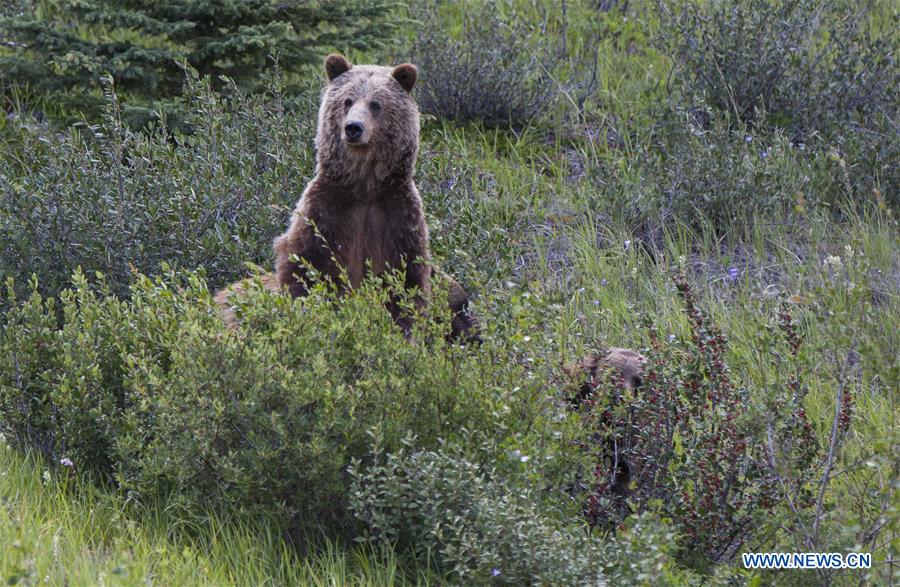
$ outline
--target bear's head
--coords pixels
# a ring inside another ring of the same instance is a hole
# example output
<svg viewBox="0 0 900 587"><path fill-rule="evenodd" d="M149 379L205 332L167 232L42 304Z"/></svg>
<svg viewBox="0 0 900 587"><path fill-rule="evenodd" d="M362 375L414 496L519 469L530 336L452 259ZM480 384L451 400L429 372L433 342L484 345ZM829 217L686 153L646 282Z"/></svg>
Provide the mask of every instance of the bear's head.
<svg viewBox="0 0 900 587"><path fill-rule="evenodd" d="M393 178L412 175L418 150L419 112L411 93L417 78L417 69L412 63L389 67L369 65L353 65L343 56L334 53L325 59L325 69L328 82L320 107L316 143L320 171L346 179L358 174L373 175L378 179Z"/></svg>

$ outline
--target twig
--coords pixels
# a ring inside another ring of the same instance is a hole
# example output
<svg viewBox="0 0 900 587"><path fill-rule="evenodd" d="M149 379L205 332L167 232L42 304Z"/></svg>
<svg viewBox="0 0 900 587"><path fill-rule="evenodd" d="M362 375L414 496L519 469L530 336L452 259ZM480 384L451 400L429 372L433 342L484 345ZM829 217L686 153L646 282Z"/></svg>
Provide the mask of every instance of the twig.
<svg viewBox="0 0 900 587"><path fill-rule="evenodd" d="M838 388L835 400L835 412L828 452L825 463L825 467L820 485L818 498L817 498L815 515L813 520L811 540L815 542L823 511L825 493L831 479L830 475L834 462L839 441L840 420L841 410L845 391L845 379L851 356L854 351L856 339L855 334L846 357L841 363L838 373Z"/></svg>

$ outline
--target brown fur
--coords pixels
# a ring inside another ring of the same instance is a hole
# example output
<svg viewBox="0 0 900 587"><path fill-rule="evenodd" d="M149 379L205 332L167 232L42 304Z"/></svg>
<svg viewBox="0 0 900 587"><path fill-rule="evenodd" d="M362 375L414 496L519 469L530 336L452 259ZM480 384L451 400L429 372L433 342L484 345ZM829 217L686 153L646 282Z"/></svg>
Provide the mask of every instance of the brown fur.
<svg viewBox="0 0 900 587"><path fill-rule="evenodd" d="M410 95L417 76L415 65L405 64L393 68L370 65L353 65L341 55L330 55L324 63L328 82L320 106L316 139L317 157L316 175L307 186L296 206L287 231L273 241L276 257L274 280L265 285L286 291L294 297L306 295L310 282L310 269L343 288L357 288L369 272L376 275L391 269L404 269L405 287L416 292L414 302L423 311L431 294L431 276L429 238L422 202L412 177L418 152L419 116L416 104ZM450 302L454 315L454 334L469 338L476 337L474 319L468 313L468 298L460 286L454 282ZM406 334L410 333L411 317L402 314L398 304L392 301L387 308ZM226 321L234 322L233 312L228 309L228 293L219 291L215 300L222 306ZM357 125L358 135L351 133L351 125ZM242 289L239 282L232 289Z"/></svg>
<svg viewBox="0 0 900 587"><path fill-rule="evenodd" d="M646 358L637 352L627 349L612 347L604 353L590 353L577 362L564 365L563 369L571 377L586 377L579 386L572 400L574 404L579 405L594 394L596 386L605 370L612 368L620 374L627 389L638 389L643 383L643 366L646 362ZM627 496L630 491L631 475L631 464L618 453L612 442L606 449L611 468L612 488L613 493L621 497Z"/></svg>
<svg viewBox="0 0 900 587"><path fill-rule="evenodd" d="M447 337L448 342L457 340L470 343L481 343L480 326L477 318L471 309L468 295L462 286L455 280L438 267L432 267L432 277L438 277L444 287L441 291L446 291L448 304L451 311L451 329Z"/></svg>
<svg viewBox="0 0 900 587"><path fill-rule="evenodd" d="M564 369L570 376L575 377L587 375L586 379L579 388L577 394L577 400L584 400L591 394L603 370L610 367L616 370L622 377L626 388L633 389L640 387L643 379L643 366L646 361L644 356L632 350L614 347L610 347L605 353L590 353L577 362L564 365Z"/></svg>
<svg viewBox="0 0 900 587"><path fill-rule="evenodd" d="M217 292L214 297L214 301L219 307L219 312L222 319L228 327L233 329L237 327L238 323L231 301L233 296L241 297L245 295L253 279L249 278L235 283ZM274 292L281 291L274 274L267 274L260 277L264 287Z"/></svg>

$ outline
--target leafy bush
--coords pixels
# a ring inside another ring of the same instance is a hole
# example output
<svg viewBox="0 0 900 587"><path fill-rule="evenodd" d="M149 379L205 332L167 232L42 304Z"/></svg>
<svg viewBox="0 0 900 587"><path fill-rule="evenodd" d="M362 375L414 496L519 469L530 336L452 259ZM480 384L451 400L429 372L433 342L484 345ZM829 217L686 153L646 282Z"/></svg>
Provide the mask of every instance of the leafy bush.
<svg viewBox="0 0 900 587"><path fill-rule="evenodd" d="M896 121L899 104L900 70L895 62L896 29L878 34L865 25L871 4L842 2L828 6L817 0L790 2L754 0L749 2L688 3L668 19L662 35L676 58L676 69L689 97L702 99L720 111L732 113L738 121L749 122L766 113L767 122L792 130L793 138L808 137L813 131L826 132L855 123L865 127L878 128L883 117ZM664 3L664 13L671 14Z"/></svg>
<svg viewBox="0 0 900 587"><path fill-rule="evenodd" d="M460 123L479 121L487 126L524 126L538 119L561 94L560 88L548 73L557 70L562 62L555 47L542 36L538 42L530 41L531 31L522 23L508 23L499 15L496 6L471 3L466 6L461 32L448 31L435 8L426 3L413 9L412 15L419 23L411 51L411 60L420 67L422 81L417 92L417 98L422 112Z"/></svg>
<svg viewBox="0 0 900 587"><path fill-rule="evenodd" d="M696 112L708 104L739 127L783 129L792 143L808 147L807 159L825 160L831 156L846 163L825 172L835 185L815 195L831 205L845 201L869 203L899 211L900 180L895 164L899 147L897 125L900 108L900 68L896 64L897 12L875 2L825 4L815 0L788 2L756 0L750 2L690 3L672 14L663 2L663 12L669 15L661 40L675 58L675 70Z"/></svg>
<svg viewBox="0 0 900 587"><path fill-rule="evenodd" d="M171 507L212 507L246 515L271 516L293 529L321 528L332 532L346 527L347 479L345 469L351 458L366 460L370 450L369 431L378 433L386 450L398 449L408 432L417 435L419 448L435 448L440 438L454 440L464 433L471 442L495 445L518 432L545 429L537 388L522 389L526 368L505 348L486 343L478 352L444 344L444 323L420 321L415 342L406 342L384 308L387 293L379 283L369 283L337 303L322 284L307 298L294 301L261 288L240 305L241 332L227 331L217 314L201 274L169 275L136 280L128 300L121 300L102 287L96 293L81 274L75 274L75 289L60 295L61 325L56 324L56 300L42 297L33 282L30 296L19 304L11 287L6 302L10 306L0 327L0 428L20 446L40 448L53 462L69 458L78 472L113 481L134 500L169 500ZM484 360L483 352L493 353L499 360Z"/></svg>
<svg viewBox="0 0 900 587"><path fill-rule="evenodd" d="M598 190L590 195L592 207L605 211L629 225L636 234L659 243L661 232L679 223L698 231L710 228L720 234L744 225L754 218L793 224L802 221L801 210L811 209L835 198L835 170L821 167L819 160L780 134L753 133L730 129L716 116L705 130L690 119L688 114L670 114L653 134L653 142L642 149L637 172L623 168L618 162L589 165L590 178Z"/></svg>
<svg viewBox="0 0 900 587"><path fill-rule="evenodd" d="M900 470L896 447L900 433L894 425L896 392L900 387L900 362L897 358L893 321L885 320L885 309L871 256L847 244L839 254L826 256L821 267L822 285L813 289L808 309L802 304L785 303L754 340L772 363L771 375L756 397L762 410L782 417L763 419L767 461L777 482L775 498L780 505L780 514L771 523L784 551L869 552L873 555L872 569L861 576L873 584L890 583L889 561L896 553L880 546L893 540L898 526L898 488L889 480L898 478ZM854 584L862 580L859 572L821 569L801 582L795 579L791 585ZM809 436L815 434L820 440L814 468L808 467L810 446ZM883 418L887 441L880 441L875 422ZM833 495L846 491L842 498Z"/></svg>
<svg viewBox="0 0 900 587"><path fill-rule="evenodd" d="M803 164L796 154L796 148L781 137L754 136L729 130L720 126L708 131L698 131L695 127L685 124L663 139L655 171L660 224L664 225L673 220L679 220L698 229L708 222L720 230L755 216L774 219L789 218L799 192L807 191L807 177L802 174Z"/></svg>
<svg viewBox="0 0 900 587"><path fill-rule="evenodd" d="M453 450L415 451L408 447L361 468L357 462L350 472L353 479L351 506L355 515L366 527L368 540L377 544L395 545L409 552L423 565L436 563L443 572L450 574L462 584L551 584L558 585L659 583L666 574L664 569L673 534L646 519L637 519L632 530L640 543L640 554L634 557L628 539L603 538L587 533L577 524L560 523L525 483L518 490L499 478L495 469L480 466Z"/></svg>
<svg viewBox="0 0 900 587"><path fill-rule="evenodd" d="M290 111L273 81L271 100L238 97L232 109L213 95L207 85L194 79L188 99L193 136L161 132L135 133L124 126L116 94L110 91L106 117L101 125L71 129L61 133L31 125L28 116L6 121L0 140L7 155L0 159L0 276L14 277L19 286L26 284L31 273L37 273L42 293L55 296L66 285L73 270L80 266L86 273L102 272L113 292L124 296L134 270L147 273L157 272L162 262L189 268L204 266L214 288L245 274L244 262L262 262L271 256L271 239L283 229L286 216L313 168L314 105L298 101Z"/></svg>
<svg viewBox="0 0 900 587"><path fill-rule="evenodd" d="M900 167L894 163L900 158L900 135L896 126L886 124L879 128L867 129L835 137L833 147L823 158L824 164L840 187L840 193L843 200L867 205L894 214L900 213Z"/></svg>
<svg viewBox="0 0 900 587"><path fill-rule="evenodd" d="M638 174L623 172L615 165L591 165L590 170L593 181L599 188L596 205L598 209L607 209L630 225L640 235L657 239L663 229L681 223L695 230L710 228L720 234L747 226L755 219L798 226L808 218L807 212L830 210L834 215L849 210L882 210L892 214L900 210L900 201L893 186L900 186L900 176L891 162L893 155L900 154L900 143L881 131L846 135L810 144L792 141L780 130L769 133L743 127L729 128L720 115L713 115L703 126L689 114L669 112L653 134L653 142L647 146ZM620 181L610 183L607 178L621 175Z"/></svg>

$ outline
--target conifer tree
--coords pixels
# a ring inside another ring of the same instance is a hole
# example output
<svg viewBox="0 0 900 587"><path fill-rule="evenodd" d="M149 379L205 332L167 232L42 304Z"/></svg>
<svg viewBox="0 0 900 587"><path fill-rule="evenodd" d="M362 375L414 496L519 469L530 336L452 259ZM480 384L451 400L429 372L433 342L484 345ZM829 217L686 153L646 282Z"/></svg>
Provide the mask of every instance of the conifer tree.
<svg viewBox="0 0 900 587"><path fill-rule="evenodd" d="M134 103L148 103L177 97L183 89L184 73L178 63L184 61L204 76L208 76L214 87L223 88L220 76L229 76L242 89L251 92L258 88L262 73L273 66L272 55L280 56L279 67L286 72L295 71L315 61L328 49L367 49L377 46L395 30L394 0L59 0L14 0L0 15L0 91L43 100L44 105L88 113L102 103L101 77L110 74L117 90Z"/></svg>

